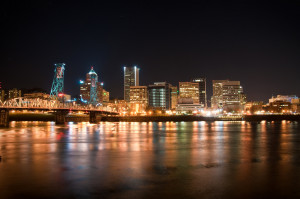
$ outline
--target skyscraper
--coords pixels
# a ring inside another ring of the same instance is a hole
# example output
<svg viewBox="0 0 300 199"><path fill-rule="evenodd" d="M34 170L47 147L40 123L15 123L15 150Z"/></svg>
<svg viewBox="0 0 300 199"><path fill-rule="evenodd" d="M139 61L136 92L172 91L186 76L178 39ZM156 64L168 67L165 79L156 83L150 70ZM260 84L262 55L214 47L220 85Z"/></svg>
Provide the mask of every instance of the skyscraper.
<svg viewBox="0 0 300 199"><path fill-rule="evenodd" d="M199 83L197 82L179 82L179 97L182 98L190 98L192 99L194 104L199 104Z"/></svg>
<svg viewBox="0 0 300 199"><path fill-rule="evenodd" d="M130 89L130 103L135 103L148 104L148 97L147 86L131 86Z"/></svg>
<svg viewBox="0 0 300 199"><path fill-rule="evenodd" d="M191 82L195 82L199 84L199 103L203 108L207 107L207 99L206 84L206 78L195 78L191 80L193 81Z"/></svg>
<svg viewBox="0 0 300 199"><path fill-rule="evenodd" d="M109 103L107 102L109 102L110 94L109 92L104 89L103 90L103 102Z"/></svg>
<svg viewBox="0 0 300 199"><path fill-rule="evenodd" d="M148 97L147 86L131 86L130 89L130 106L132 111L139 113L145 111L147 107L148 103Z"/></svg>
<svg viewBox="0 0 300 199"><path fill-rule="evenodd" d="M21 97L21 90L16 89L18 88L14 88L8 91L8 99L18 98Z"/></svg>
<svg viewBox="0 0 300 199"><path fill-rule="evenodd" d="M140 69L135 66L133 67L128 67L124 66L124 100L128 102L130 101L130 86L139 86L139 71Z"/></svg>
<svg viewBox="0 0 300 199"><path fill-rule="evenodd" d="M169 83L163 82L155 82L154 85L150 85L148 86L148 90L149 96L148 94L149 101L148 99L149 104L149 108L150 107L153 109L165 110L169 110L171 107L171 86Z"/></svg>
<svg viewBox="0 0 300 199"><path fill-rule="evenodd" d="M213 85L213 96L211 98L211 107L215 109L222 108L223 108L223 84L224 82L228 82L230 80L214 80L212 81Z"/></svg>
<svg viewBox="0 0 300 199"><path fill-rule="evenodd" d="M2 103L5 99L5 90L1 89L0 90L0 101L2 101Z"/></svg>
<svg viewBox="0 0 300 199"><path fill-rule="evenodd" d="M5 99L5 91L2 86L2 82L0 82L0 100L3 102Z"/></svg>
<svg viewBox="0 0 300 199"><path fill-rule="evenodd" d="M172 86L170 87L171 91L171 109L174 109L172 110L176 109L176 106L178 102L178 90L177 86Z"/></svg>
<svg viewBox="0 0 300 199"><path fill-rule="evenodd" d="M92 66L91 69L86 75L86 81L80 80L80 93L81 97L84 102L92 104L101 103L103 102L103 83L99 82L97 73L94 70Z"/></svg>
<svg viewBox="0 0 300 199"><path fill-rule="evenodd" d="M245 95L244 95L242 86L240 85L240 81L228 81L222 83L222 87L223 103L223 110L229 112L239 112L243 110L243 106L245 101Z"/></svg>

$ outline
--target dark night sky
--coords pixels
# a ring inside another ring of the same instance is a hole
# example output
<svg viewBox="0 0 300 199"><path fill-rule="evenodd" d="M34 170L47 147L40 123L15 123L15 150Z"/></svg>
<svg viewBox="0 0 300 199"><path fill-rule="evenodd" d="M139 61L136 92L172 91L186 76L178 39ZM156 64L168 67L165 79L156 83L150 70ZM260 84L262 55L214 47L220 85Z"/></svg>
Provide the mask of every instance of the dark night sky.
<svg viewBox="0 0 300 199"><path fill-rule="evenodd" d="M140 75L140 84L147 85L156 81L166 81L178 85L178 81L186 81L193 77L207 76L209 97L212 91L211 83L212 79L223 79L240 80L249 100L266 100L273 94L295 94L300 96L300 66L300 1L294 1L219 1L183 1L176 3L119 1L109 1L105 2L84 0L77 3L70 1L12 1L8 0L0 3L1 20L1 51L0 64L1 68L0 79L4 87L9 88L15 87L24 88L40 87L50 90L55 62L66 62L65 81L65 92L74 95L79 93L78 80L84 78L89 69L93 65L106 89L110 91L113 97L123 97L122 65L137 65L141 68Z"/></svg>

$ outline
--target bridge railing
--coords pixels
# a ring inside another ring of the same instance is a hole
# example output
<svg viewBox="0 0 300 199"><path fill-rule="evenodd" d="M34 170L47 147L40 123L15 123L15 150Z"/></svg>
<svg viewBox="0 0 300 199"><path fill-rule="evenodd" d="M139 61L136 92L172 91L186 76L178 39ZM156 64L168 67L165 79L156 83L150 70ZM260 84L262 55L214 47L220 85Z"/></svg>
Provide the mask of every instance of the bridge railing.
<svg viewBox="0 0 300 199"><path fill-rule="evenodd" d="M35 99L21 98L16 98L8 100L4 101L5 102L0 101L0 108L14 108L43 109L68 109L73 110L71 109L80 110L93 110L102 111L113 112L112 108L108 107L99 106L87 105L83 105L77 104L74 102L66 103L60 102L56 100L48 100L36 98Z"/></svg>

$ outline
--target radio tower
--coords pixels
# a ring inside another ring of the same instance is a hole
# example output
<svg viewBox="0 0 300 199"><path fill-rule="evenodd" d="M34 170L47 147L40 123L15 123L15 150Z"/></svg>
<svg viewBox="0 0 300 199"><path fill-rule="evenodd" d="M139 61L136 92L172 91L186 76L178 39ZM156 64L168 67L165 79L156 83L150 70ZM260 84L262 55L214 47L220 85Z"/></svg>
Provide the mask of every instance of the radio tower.
<svg viewBox="0 0 300 199"><path fill-rule="evenodd" d="M52 86L50 96L51 99L55 99L56 100L63 96L64 88L64 76L65 64L63 63L57 63L56 65L55 63L55 68L54 72L55 72Z"/></svg>
<svg viewBox="0 0 300 199"><path fill-rule="evenodd" d="M90 102L88 103L95 105L98 103L97 89L98 77L97 73L93 70L93 67L91 67L91 69L89 73L91 81L90 90Z"/></svg>

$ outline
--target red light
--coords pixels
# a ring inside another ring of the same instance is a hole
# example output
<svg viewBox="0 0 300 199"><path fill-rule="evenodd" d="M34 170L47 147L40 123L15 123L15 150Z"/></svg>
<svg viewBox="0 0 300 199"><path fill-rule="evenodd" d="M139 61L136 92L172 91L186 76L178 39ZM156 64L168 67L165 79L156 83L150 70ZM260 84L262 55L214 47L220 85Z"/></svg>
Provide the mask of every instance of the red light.
<svg viewBox="0 0 300 199"><path fill-rule="evenodd" d="M59 97L63 97L65 95L63 93L59 93L58 96Z"/></svg>

